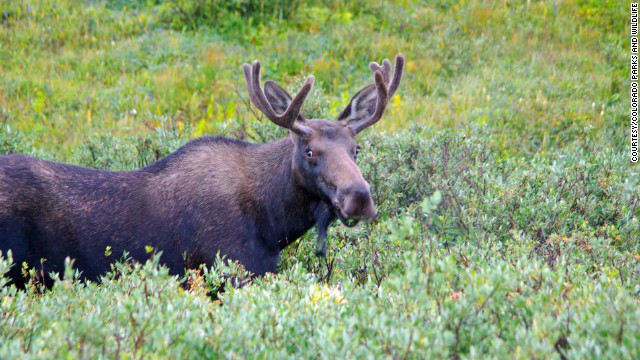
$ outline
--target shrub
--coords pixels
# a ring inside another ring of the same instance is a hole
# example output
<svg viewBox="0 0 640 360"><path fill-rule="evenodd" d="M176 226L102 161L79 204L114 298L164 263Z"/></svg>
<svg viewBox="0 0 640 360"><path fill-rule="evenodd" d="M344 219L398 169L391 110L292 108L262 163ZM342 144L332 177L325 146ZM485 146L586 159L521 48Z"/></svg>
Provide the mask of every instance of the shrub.
<svg viewBox="0 0 640 360"><path fill-rule="evenodd" d="M252 279L240 265L219 260L212 268L192 269L180 277L170 276L154 254L143 264L122 258L99 283L81 282L69 263L50 291L33 284L20 292L3 278L11 262L10 254L0 254L0 358L170 358L199 357L329 358L342 357L393 358L640 358L640 223L640 176L626 156L627 105L624 101L627 9L618 3L593 1L539 2L427 2L189 1L152 0L76 2L43 0L6 3L1 20L3 77L0 81L0 154L20 152L97 168L128 170L143 167L176 149L190 138L214 132L262 144L288 134L242 105L241 64L258 57L265 65L265 78L275 79L293 93L310 71L318 80L304 109L306 116L334 117L357 90L372 80L365 64L402 51L407 57L405 78L382 122L358 137L362 150L358 163L370 185L380 214L373 222L348 228L336 223L330 231L327 259L314 257L315 229L283 251L278 274Z"/></svg>

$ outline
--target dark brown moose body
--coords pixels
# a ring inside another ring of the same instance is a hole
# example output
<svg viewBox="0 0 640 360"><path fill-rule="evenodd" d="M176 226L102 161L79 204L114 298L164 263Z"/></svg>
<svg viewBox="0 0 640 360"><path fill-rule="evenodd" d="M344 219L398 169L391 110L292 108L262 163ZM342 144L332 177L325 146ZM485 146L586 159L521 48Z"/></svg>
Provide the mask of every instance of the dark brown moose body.
<svg viewBox="0 0 640 360"><path fill-rule="evenodd" d="M336 217L348 225L372 218L376 213L368 185L355 163L358 148L354 138L358 132L378 121L400 81L404 59L398 54L392 79L390 61L371 64L376 82L362 89L335 121L307 119L300 113L300 108L313 84L311 76L293 100L276 82L268 81L260 88L260 64L245 65L245 78L252 103L275 123L290 130L290 136L267 144L256 144L220 137L204 137L191 141L172 154L140 170L123 172L105 171L46 161L23 155L0 156L0 249L5 256L10 249L15 263L8 275L19 287L26 279L20 274L23 261L43 274L63 271L64 259L69 256L85 278L94 280L109 270L109 263L127 251L132 258L141 261L148 258L146 245L162 252L161 261L175 274L202 264L211 265L218 254L239 262L252 272L259 275L275 271L280 251L316 224L319 230L318 254L324 256L327 228ZM108 246L111 256L104 253Z"/></svg>

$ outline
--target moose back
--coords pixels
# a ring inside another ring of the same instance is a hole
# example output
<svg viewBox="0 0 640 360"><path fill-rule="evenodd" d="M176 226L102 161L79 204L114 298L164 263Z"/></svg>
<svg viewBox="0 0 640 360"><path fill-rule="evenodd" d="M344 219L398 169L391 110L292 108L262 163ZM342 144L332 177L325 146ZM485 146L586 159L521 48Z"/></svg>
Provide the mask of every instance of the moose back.
<svg viewBox="0 0 640 360"><path fill-rule="evenodd" d="M350 227L360 220L370 220L376 213L369 187L355 162L359 150L354 137L361 131L379 120L400 82L404 61L403 55L396 55L394 71L389 60L370 64L375 82L359 90L336 120L308 119L299 111L314 82L311 75L294 98L272 80L260 86L260 62L243 65L246 85L252 104L274 123L289 130L289 136L267 144L256 144L220 137L204 137L192 140L167 157L140 170L117 172L92 169L46 161L23 155L0 156L0 250L4 254L11 250L15 262L8 275L19 286L25 283L20 268L25 262L42 275L62 271L65 257L71 257L84 278L95 280L109 269L110 258L105 252L108 246L115 256L127 251L133 259L141 261L147 258L146 245L162 252L161 260L174 274L201 264L211 265L218 253L242 264L250 271L258 275L276 271L280 251L316 224L319 235L316 253L325 255L328 225L337 218Z"/></svg>

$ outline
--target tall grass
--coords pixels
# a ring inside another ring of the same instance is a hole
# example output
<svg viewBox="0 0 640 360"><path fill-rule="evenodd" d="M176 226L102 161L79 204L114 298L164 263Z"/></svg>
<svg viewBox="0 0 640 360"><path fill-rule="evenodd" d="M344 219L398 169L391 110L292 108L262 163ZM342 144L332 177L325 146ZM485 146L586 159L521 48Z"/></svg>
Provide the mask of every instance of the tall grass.
<svg viewBox="0 0 640 360"><path fill-rule="evenodd" d="M377 129L399 130L416 123L435 129L462 128L473 122L490 123L509 151L535 152L557 147L572 141L583 127L592 127L603 141L623 137L626 104L624 66L625 7L620 2L537 2L529 3L440 1L436 3L406 2L295 2L295 10L285 17L269 15L290 9L291 3L269 2L271 11L250 10L259 2L242 1L233 6L248 6L245 12L229 7L217 21L208 18L220 12L205 12L207 6L223 6L218 2L135 2L131 5L93 1L3 1L0 100L4 123L29 135L37 148L48 149L64 157L89 134L127 135L143 132L167 119L177 124L192 124L190 137L217 131L220 124L254 120L244 104L241 64L259 58L265 66L265 77L287 84L297 77L313 72L329 106L321 116L334 117L358 89L372 81L366 64L403 52L408 60L406 76L391 111ZM197 30L177 25L182 13L174 7L190 3L198 23ZM517 140L521 133L529 135L527 141ZM611 146L620 146L620 142L611 140Z"/></svg>

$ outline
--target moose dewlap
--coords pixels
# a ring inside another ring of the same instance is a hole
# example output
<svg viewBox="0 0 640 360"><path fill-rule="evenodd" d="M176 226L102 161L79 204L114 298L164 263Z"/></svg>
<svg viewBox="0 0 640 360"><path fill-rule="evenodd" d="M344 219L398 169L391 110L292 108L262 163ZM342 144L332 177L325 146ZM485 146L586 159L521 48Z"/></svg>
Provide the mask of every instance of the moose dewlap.
<svg viewBox="0 0 640 360"><path fill-rule="evenodd" d="M119 172L105 171L46 161L23 155L0 156L0 252L12 251L14 264L8 275L19 286L24 284L20 266L25 262L42 274L62 272L65 258L70 257L86 279L96 279L109 269L109 263L126 251L136 260L146 260L146 245L162 252L161 260L174 274L201 264L211 265L218 253L242 264L250 271L259 275L275 271L280 251L316 225L319 233L317 254L325 255L328 226L336 218L348 225L375 217L376 211L369 188L356 163L359 148L355 140L357 134L379 120L400 82L404 61L403 55L396 55L394 71L389 60L369 64L374 73L374 82L357 93L336 120L307 119L300 110L314 82L311 75L293 99L285 90L273 81L260 85L260 62L244 65L245 82L252 104L276 124L290 130L290 136L267 144L256 144L220 137L203 137L189 142L170 155L140 170ZM112 257L105 254L107 247L111 248Z"/></svg>

